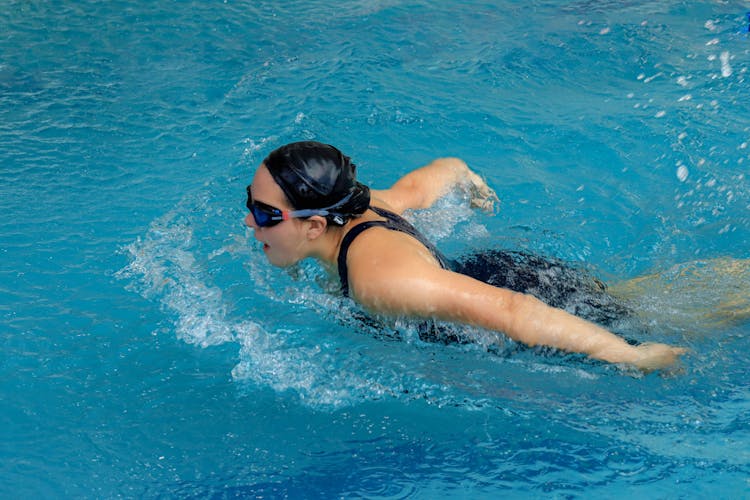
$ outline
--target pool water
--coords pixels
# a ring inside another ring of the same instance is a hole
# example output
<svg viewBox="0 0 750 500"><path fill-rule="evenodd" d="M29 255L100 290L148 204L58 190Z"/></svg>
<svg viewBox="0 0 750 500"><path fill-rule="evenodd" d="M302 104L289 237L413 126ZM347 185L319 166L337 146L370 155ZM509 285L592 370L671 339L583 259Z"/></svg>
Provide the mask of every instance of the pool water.
<svg viewBox="0 0 750 500"><path fill-rule="evenodd" d="M91 2L7 1L0 14L0 339L0 497L437 498L556 497L738 498L750 492L750 324L744 319L709 327L676 321L683 309L721 301L728 291L747 303L748 282L725 274L676 293L653 291L638 303L649 319L648 329L623 326L623 334L690 347L679 371L644 376L572 356L522 349L487 332L465 330L476 342L456 347L422 343L409 320L399 322L397 336L353 321L357 306L328 292L332 285L312 261L287 271L270 267L243 221L244 187L263 156L283 143L308 138L333 143L355 159L362 181L381 188L437 156L461 156L495 188L503 203L495 216L470 210L460 190L410 219L453 257L475 248L510 248L561 258L612 283L699 259L750 258L750 119L747 2L359 1Z"/></svg>

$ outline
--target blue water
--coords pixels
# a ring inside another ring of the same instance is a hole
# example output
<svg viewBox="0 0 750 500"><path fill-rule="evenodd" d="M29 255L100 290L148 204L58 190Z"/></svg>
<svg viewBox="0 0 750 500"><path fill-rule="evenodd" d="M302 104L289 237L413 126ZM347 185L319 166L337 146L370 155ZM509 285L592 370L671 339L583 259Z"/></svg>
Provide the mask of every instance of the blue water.
<svg viewBox="0 0 750 500"><path fill-rule="evenodd" d="M518 350L506 342L489 350L487 332L469 332L478 342L463 346L424 345L405 321L400 341L347 320L355 306L327 293L321 270L310 262L288 272L270 268L242 221L244 188L257 164L272 148L297 139L331 141L354 158L363 181L384 187L410 169L441 155L461 156L496 189L503 203L495 216L469 211L460 192L411 218L450 254L487 247L525 249L575 262L614 282L695 259L750 258L750 118L746 2L631 1L627 2L438 2L395 0L254 2L8 2L0 8L0 401L0 493L1 497L337 497L440 498L555 497L737 498L750 492L750 325L745 321L708 329L672 324L663 314L692 302L712 301L731 284L720 278L689 298L677 293L651 297L640 304L655 315L648 338L691 348L680 373L642 377L575 357Z"/></svg>

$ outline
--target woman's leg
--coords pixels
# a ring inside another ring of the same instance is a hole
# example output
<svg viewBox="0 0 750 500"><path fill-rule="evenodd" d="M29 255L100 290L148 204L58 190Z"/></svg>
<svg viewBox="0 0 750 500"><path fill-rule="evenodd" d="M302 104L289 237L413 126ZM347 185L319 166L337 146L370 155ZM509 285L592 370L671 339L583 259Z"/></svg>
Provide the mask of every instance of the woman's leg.
<svg viewBox="0 0 750 500"><path fill-rule="evenodd" d="M708 260L699 260L677 265L663 272L653 273L623 282L609 285L608 291L613 295L627 300L656 320L663 319L666 323L679 329L700 332L730 326L750 319L750 259L717 258Z"/></svg>

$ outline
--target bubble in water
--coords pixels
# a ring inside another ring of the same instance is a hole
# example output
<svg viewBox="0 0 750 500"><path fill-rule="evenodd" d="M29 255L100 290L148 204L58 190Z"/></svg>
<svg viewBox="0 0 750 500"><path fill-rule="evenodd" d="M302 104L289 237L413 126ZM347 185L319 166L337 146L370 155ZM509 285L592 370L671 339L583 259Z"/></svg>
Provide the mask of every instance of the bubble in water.
<svg viewBox="0 0 750 500"><path fill-rule="evenodd" d="M676 173L677 177L681 182L685 182L687 178L689 173L687 168L683 165L680 165L678 168Z"/></svg>
<svg viewBox="0 0 750 500"><path fill-rule="evenodd" d="M720 54L721 68L721 73L724 78L728 77L732 75L732 69L729 63L730 57L730 53L727 51L725 51Z"/></svg>

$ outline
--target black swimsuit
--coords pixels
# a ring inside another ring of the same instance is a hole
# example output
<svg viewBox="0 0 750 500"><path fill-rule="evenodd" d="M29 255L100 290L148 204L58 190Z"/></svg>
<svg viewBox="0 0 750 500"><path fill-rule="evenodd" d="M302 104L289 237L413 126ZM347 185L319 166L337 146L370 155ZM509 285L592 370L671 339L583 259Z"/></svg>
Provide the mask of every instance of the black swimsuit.
<svg viewBox="0 0 750 500"><path fill-rule="evenodd" d="M364 231L372 227L383 227L409 234L425 246L437 260L442 268L466 275L491 285L535 296L550 306L562 309L593 322L609 326L632 315L632 311L608 293L604 284L586 271L559 260L545 258L525 252L502 250L489 250L479 251L457 260L447 260L413 225L397 214L383 208L369 207L377 214L385 219L364 222L353 227L344 237L338 257L338 268L342 293L347 297L349 292L347 264L346 260L349 247L355 238ZM456 342L455 335L437 335L441 341ZM437 336L435 330L431 329L429 337Z"/></svg>

